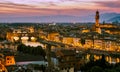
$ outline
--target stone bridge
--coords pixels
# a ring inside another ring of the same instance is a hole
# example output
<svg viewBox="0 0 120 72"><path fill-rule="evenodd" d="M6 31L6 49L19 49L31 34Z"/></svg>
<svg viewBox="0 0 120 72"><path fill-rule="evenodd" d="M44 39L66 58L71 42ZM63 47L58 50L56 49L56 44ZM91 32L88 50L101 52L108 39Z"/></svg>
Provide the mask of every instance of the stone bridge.
<svg viewBox="0 0 120 72"><path fill-rule="evenodd" d="M16 41L29 40L35 40L39 37L39 33L9 33L11 32L7 33L6 38L8 40L13 42Z"/></svg>

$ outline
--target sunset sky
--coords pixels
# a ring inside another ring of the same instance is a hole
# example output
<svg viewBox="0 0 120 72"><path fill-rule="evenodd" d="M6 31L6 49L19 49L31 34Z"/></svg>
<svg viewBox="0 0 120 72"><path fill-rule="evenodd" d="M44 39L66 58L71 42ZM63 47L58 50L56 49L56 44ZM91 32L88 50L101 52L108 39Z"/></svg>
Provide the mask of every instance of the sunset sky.
<svg viewBox="0 0 120 72"><path fill-rule="evenodd" d="M36 16L53 15L66 15L81 16L90 14L94 14L95 11L98 10L102 13L111 12L113 12L120 13L120 0L0 0L0 17L5 17L5 16L9 17L14 16Z"/></svg>

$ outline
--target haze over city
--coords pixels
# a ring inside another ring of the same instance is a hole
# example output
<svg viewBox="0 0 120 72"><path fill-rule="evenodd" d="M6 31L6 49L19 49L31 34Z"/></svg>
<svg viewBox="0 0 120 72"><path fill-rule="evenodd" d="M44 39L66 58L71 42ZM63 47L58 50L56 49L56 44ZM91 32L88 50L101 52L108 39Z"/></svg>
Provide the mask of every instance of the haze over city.
<svg viewBox="0 0 120 72"><path fill-rule="evenodd" d="M41 0L23 0L25 1L17 0L1 0L0 3L0 16L1 22L25 22L33 20L32 22L40 22L40 19L42 23L43 22L47 19L48 19L48 22L51 21L51 22L53 21L57 22L58 20L58 23L61 19L56 20L56 19L49 20L51 18L47 18L45 17L45 19L41 18L43 19L37 18L37 19L34 17L39 16L37 17L43 16L52 16L52 18L57 18L58 14L60 16L61 14L62 18L66 16L68 17L65 21L62 22L66 22L82 20L80 18L74 19L73 20L69 19L69 17L70 15L70 18L79 17L84 17L84 21L85 19L91 21L95 20L89 20L92 18L86 19L88 16L90 17L94 17L89 15L95 15L94 14L96 10L99 10L100 12L100 14L109 13L114 13L119 14L120 12L120 1L118 0L43 0L45 1ZM31 17L31 19L29 18L25 18L27 17ZM13 21L14 19L16 21ZM11 20L12 18L13 20Z"/></svg>

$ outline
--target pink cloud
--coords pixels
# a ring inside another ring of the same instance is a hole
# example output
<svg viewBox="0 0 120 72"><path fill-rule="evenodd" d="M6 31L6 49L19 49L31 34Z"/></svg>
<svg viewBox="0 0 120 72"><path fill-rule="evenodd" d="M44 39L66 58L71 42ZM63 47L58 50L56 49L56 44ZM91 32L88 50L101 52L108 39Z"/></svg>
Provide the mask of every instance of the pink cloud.
<svg viewBox="0 0 120 72"><path fill-rule="evenodd" d="M94 12L98 9L103 12L120 12L120 10L118 10L120 7L120 2L116 0L99 0L101 1L95 0L43 0L45 1L41 0L23 0L25 1L17 0L4 0L0 1L0 14L6 14L4 13L8 14L6 13L13 15L22 15L20 16L25 15L29 16L32 15L54 15L58 14L67 15L74 15L78 16L90 14L94 14Z"/></svg>

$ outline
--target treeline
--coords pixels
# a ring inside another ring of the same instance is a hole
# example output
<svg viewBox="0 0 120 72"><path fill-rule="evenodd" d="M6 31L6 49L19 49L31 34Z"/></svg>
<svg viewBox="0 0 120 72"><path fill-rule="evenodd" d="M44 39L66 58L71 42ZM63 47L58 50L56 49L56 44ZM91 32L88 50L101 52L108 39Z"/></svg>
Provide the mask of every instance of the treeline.
<svg viewBox="0 0 120 72"><path fill-rule="evenodd" d="M18 51L21 52L34 55L40 55L44 57L45 57L46 53L45 54L45 50L43 50L41 46L34 47L28 46L23 45L25 44L20 44L17 48Z"/></svg>

